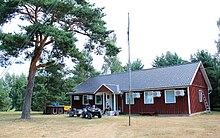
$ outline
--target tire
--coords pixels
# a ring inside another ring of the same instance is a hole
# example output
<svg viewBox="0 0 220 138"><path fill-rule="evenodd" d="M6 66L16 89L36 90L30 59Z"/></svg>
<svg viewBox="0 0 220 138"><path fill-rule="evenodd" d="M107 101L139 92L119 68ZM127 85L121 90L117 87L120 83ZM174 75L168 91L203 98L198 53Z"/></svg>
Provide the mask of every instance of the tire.
<svg viewBox="0 0 220 138"><path fill-rule="evenodd" d="M88 119L92 119L92 114L91 113L87 113L87 117Z"/></svg>
<svg viewBox="0 0 220 138"><path fill-rule="evenodd" d="M102 114L100 113L98 116L98 118L102 118Z"/></svg>
<svg viewBox="0 0 220 138"><path fill-rule="evenodd" d="M69 114L69 117L73 117L74 116Z"/></svg>
<svg viewBox="0 0 220 138"><path fill-rule="evenodd" d="M86 115L83 111L82 116L83 119L84 117L85 119Z"/></svg>

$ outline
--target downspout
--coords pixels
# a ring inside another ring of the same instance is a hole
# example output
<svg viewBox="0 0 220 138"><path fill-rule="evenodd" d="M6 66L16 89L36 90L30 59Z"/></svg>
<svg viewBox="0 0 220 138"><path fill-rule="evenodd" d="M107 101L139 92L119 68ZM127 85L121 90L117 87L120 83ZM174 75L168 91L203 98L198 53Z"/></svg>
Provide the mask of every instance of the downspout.
<svg viewBox="0 0 220 138"><path fill-rule="evenodd" d="M190 96L190 92L189 87L187 87L187 91L188 101L188 112L190 116L191 114L191 107Z"/></svg>

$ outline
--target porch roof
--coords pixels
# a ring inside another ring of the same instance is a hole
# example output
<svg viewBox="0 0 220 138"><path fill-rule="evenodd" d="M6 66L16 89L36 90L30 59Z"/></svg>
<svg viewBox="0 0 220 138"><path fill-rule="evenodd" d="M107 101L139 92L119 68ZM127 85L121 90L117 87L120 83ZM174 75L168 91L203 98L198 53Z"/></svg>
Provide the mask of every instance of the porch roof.
<svg viewBox="0 0 220 138"><path fill-rule="evenodd" d="M108 91L115 94L120 94L121 92L119 86L120 85L110 84L103 84L93 93L95 94L101 92L107 92Z"/></svg>

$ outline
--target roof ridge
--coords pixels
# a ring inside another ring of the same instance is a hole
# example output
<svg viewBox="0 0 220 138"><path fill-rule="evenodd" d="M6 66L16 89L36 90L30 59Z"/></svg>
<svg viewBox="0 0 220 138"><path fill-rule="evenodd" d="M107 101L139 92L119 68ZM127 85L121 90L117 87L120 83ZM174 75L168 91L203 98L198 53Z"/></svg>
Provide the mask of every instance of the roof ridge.
<svg viewBox="0 0 220 138"><path fill-rule="evenodd" d="M146 69L142 69L145 70L158 69L165 68L174 67L186 65L193 64L198 64L202 61L199 61L195 62L189 62L181 64L171 65L158 67L154 67ZM139 71L140 71L140 70L139 69Z"/></svg>
<svg viewBox="0 0 220 138"><path fill-rule="evenodd" d="M171 65L167 66L155 67L145 69L132 71L130 72L137 72L149 70L153 70L158 69L167 68L180 66L192 64L198 64L202 61L197 61L199 62L188 62L183 64ZM109 76L121 74L128 73L128 71L124 71L122 72L110 74L103 74L91 77L90 78L100 77L104 77Z"/></svg>

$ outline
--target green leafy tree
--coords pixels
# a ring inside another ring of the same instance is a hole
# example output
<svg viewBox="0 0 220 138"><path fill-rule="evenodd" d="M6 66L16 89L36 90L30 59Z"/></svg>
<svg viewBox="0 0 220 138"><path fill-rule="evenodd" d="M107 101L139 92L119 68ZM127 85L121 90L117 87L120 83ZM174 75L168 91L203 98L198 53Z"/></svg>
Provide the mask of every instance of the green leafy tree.
<svg viewBox="0 0 220 138"><path fill-rule="evenodd" d="M6 86L8 87L10 91L9 95L12 100L12 108L18 111L21 111L22 109L23 102L24 100L25 88L27 84L27 79L26 75L23 74L19 75L12 74L12 75L10 74L6 74L5 77L4 81Z"/></svg>
<svg viewBox="0 0 220 138"><path fill-rule="evenodd" d="M141 70L145 67L144 66L141 61L142 60L138 59L137 60L132 62L131 65L131 71L140 70ZM129 67L128 63L125 67L124 65L124 71L128 71L128 65Z"/></svg>
<svg viewBox="0 0 220 138"><path fill-rule="evenodd" d="M157 56L156 59L154 59L152 66L155 67L161 67L175 65L183 64L187 62L187 61L184 60L175 53L173 54L169 51L164 55L163 53L161 56Z"/></svg>
<svg viewBox="0 0 220 138"><path fill-rule="evenodd" d="M191 62L196 62L201 61L203 63L204 67L206 70L207 74L212 86L213 90L211 96L211 108L213 108L215 106L220 106L220 74L220 62L213 56L207 51L203 50L202 50L200 51L199 51L193 55L191 55Z"/></svg>
<svg viewBox="0 0 220 138"><path fill-rule="evenodd" d="M214 61L213 57L209 52L205 50L200 50L202 51L196 51L198 52L192 55L191 56L190 60L192 61L190 62L196 62L201 61L203 63L204 67L209 68L211 68L213 65L213 61Z"/></svg>
<svg viewBox="0 0 220 138"><path fill-rule="evenodd" d="M123 67L121 62L117 56L110 56L112 57L108 56L104 56L104 63L102 67L102 72L103 70L102 74L107 74L109 70L111 73L111 74L116 73L122 72L123 71Z"/></svg>
<svg viewBox="0 0 220 138"><path fill-rule="evenodd" d="M0 111L6 111L10 109L11 107L11 98L9 96L9 91L10 93L9 87L8 87L4 84L3 80L0 80Z"/></svg>
<svg viewBox="0 0 220 138"><path fill-rule="evenodd" d="M61 64L57 65L55 65L46 67L45 69L41 69L37 74L35 81L35 86L33 92L32 110L42 111L47 105L50 105L54 103L59 103L63 105L69 105L69 96L66 95L66 92L72 91L74 84L73 82L69 82L70 80L66 76L69 72L68 70L64 68L65 66Z"/></svg>
<svg viewBox="0 0 220 138"><path fill-rule="evenodd" d="M113 56L109 55L105 55L107 56L104 56L104 64L102 66L102 74L108 74L109 70L111 74L114 73L118 73L123 71L123 69L122 64L117 56L118 55ZM116 45L117 38L115 33L114 35L113 33L112 37L109 38L113 41L111 41L113 45Z"/></svg>
<svg viewBox="0 0 220 138"><path fill-rule="evenodd" d="M61 1L57 0L19 0L1 1L1 19L2 17L1 25L13 18L18 17L22 20L26 21L27 23L20 26L23 31L19 33L6 33L0 32L0 50L2 53L0 56L0 62L1 66L5 66L10 65L10 58L13 57L17 58L25 54L25 59L31 61L29 71L28 80L21 118L26 119L30 118L30 112L32 100L32 91L33 91L35 75L38 69L54 64L64 63L64 58L68 57L77 60L81 58L81 55L79 51L76 47L75 42L77 41L76 34L87 36L89 42L85 47L90 51L94 51L98 54L102 54L103 49L105 49L107 55L115 55L120 51L111 41L108 37L112 31L108 31L105 26L105 22L101 19L106 15L103 12L103 8L96 8L94 4L91 4L85 0L65 0Z"/></svg>
<svg viewBox="0 0 220 138"><path fill-rule="evenodd" d="M96 71L92 64L93 59L91 55L90 55L88 51L84 50L83 52L82 50L83 56L84 58L75 66L73 71L73 75L72 79L73 79L75 85L77 85L82 82L86 80L86 79L90 77L99 75L101 73L97 71Z"/></svg>
<svg viewBox="0 0 220 138"><path fill-rule="evenodd" d="M4 13L5 14L0 14L0 25L2 25L6 22L7 22L12 18L16 15L12 13L15 13L17 10L17 6L18 2L16 1L10 1L6 2L3 0L1 0L0 3L0 13Z"/></svg>

